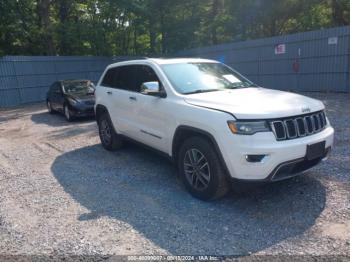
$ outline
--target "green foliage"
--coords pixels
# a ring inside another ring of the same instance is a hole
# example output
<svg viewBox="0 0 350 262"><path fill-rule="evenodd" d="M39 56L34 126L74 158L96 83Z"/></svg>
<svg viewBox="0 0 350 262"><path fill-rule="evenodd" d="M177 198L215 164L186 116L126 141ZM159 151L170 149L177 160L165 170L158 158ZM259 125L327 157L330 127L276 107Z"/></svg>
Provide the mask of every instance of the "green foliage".
<svg viewBox="0 0 350 262"><path fill-rule="evenodd" d="M350 24L350 0L194 0L0 0L0 56L7 55L97 55L101 56L122 55L162 55L171 54L177 51L195 47L234 41L259 38Z"/></svg>

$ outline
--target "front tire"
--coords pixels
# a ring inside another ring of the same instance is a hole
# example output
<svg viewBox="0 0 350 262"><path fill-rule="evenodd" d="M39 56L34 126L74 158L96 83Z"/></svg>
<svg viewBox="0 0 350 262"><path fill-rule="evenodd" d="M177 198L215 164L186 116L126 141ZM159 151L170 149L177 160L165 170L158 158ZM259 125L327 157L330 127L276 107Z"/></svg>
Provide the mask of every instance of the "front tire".
<svg viewBox="0 0 350 262"><path fill-rule="evenodd" d="M109 113L103 113L99 118L98 120L99 134L101 142L104 148L109 151L114 151L121 148L123 145L123 141L121 137L115 132L113 125L108 114Z"/></svg>
<svg viewBox="0 0 350 262"><path fill-rule="evenodd" d="M51 101L49 100L48 99L46 103L47 107L47 111L48 109L49 114L54 114L55 112L52 107Z"/></svg>
<svg viewBox="0 0 350 262"><path fill-rule="evenodd" d="M186 188L192 196L205 201L217 199L224 196L229 190L229 185L226 174L216 151L211 142L204 138L200 137L193 137L186 140L182 145L179 152L178 165L180 176Z"/></svg>
<svg viewBox="0 0 350 262"><path fill-rule="evenodd" d="M64 115L67 121L70 122L73 120L73 117L70 111L68 106L65 104L63 109L64 113Z"/></svg>

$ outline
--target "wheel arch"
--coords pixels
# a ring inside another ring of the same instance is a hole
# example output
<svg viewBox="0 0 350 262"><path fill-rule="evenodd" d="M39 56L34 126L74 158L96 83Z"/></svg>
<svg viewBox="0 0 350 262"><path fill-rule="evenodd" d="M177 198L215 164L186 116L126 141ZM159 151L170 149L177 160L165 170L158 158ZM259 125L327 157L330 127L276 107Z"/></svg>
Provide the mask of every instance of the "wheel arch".
<svg viewBox="0 0 350 262"><path fill-rule="evenodd" d="M118 131L114 125L112 120L111 117L111 116L106 106L99 104L97 104L95 110L95 118L97 123L99 123L99 121L100 117L104 114L107 114L108 117L110 122L111 122L113 128L116 133L118 133Z"/></svg>
<svg viewBox="0 0 350 262"><path fill-rule="evenodd" d="M176 128L174 135L172 145L172 158L174 163L177 163L178 159L178 153L181 145L187 138L195 136L199 136L204 138L208 140L213 146L217 153L223 167L227 175L229 175L229 172L225 161L222 154L219 146L215 138L212 134L207 131L197 128L189 126L182 125Z"/></svg>
<svg viewBox="0 0 350 262"><path fill-rule="evenodd" d="M96 117L96 121L98 121L100 116L105 113L107 113L109 115L108 109L103 105L99 104L97 105L96 106L95 113Z"/></svg>
<svg viewBox="0 0 350 262"><path fill-rule="evenodd" d="M65 105L66 106L70 109L71 109L71 105L69 101L65 96L64 99L64 100L62 104L62 108L63 110Z"/></svg>

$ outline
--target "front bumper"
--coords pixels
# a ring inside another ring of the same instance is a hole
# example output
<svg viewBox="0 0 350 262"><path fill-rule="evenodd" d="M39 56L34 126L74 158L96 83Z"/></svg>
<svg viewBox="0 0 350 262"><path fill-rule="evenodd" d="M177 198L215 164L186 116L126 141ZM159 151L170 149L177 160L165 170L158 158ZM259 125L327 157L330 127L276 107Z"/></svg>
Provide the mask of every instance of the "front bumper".
<svg viewBox="0 0 350 262"><path fill-rule="evenodd" d="M95 115L94 106L83 106L79 105L77 106L71 106L70 109L71 114L75 117L91 117Z"/></svg>
<svg viewBox="0 0 350 262"><path fill-rule="evenodd" d="M312 160L308 160L306 157L286 162L279 165L273 171L273 172L264 180L268 182L270 181L272 182L287 179L302 173L308 170L317 165L323 160L327 158L331 151L331 147L327 148L326 149L324 155L318 158Z"/></svg>
<svg viewBox="0 0 350 262"><path fill-rule="evenodd" d="M249 181L276 181L286 179L309 169L321 162L322 159L326 158L333 146L334 134L334 130L330 125L321 132L310 136L292 140L282 141L277 141L272 132L258 133L252 136L248 136L234 135L229 132L220 133L225 143L220 143L221 152L230 175L234 179ZM326 150L325 155L317 159L310 161L306 159L307 146L325 141ZM247 161L247 155L266 155L261 161L252 163Z"/></svg>

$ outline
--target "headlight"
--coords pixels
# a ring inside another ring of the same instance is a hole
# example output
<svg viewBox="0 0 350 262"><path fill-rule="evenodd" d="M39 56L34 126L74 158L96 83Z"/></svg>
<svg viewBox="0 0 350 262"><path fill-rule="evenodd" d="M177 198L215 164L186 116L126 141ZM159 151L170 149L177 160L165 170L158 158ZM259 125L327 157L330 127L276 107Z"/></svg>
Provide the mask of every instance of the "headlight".
<svg viewBox="0 0 350 262"><path fill-rule="evenodd" d="M271 130L267 122L268 121L228 121L228 125L232 133L236 134L245 135L252 135L259 132L270 132Z"/></svg>
<svg viewBox="0 0 350 262"><path fill-rule="evenodd" d="M78 104L78 101L72 98L68 98L68 102L69 101L71 105L75 105Z"/></svg>

